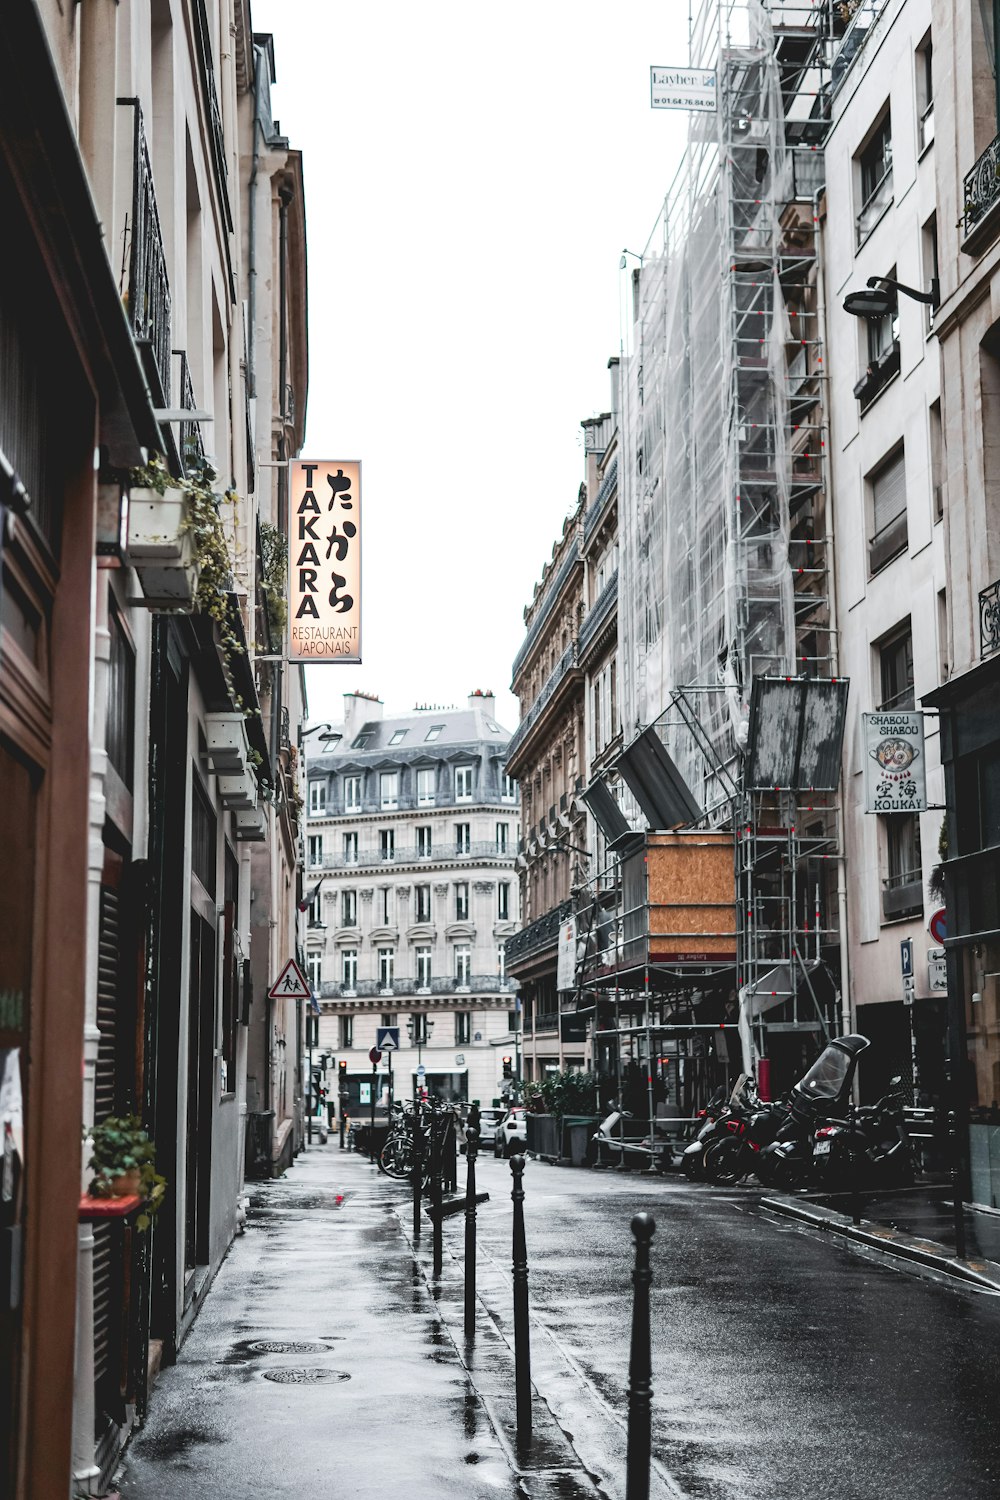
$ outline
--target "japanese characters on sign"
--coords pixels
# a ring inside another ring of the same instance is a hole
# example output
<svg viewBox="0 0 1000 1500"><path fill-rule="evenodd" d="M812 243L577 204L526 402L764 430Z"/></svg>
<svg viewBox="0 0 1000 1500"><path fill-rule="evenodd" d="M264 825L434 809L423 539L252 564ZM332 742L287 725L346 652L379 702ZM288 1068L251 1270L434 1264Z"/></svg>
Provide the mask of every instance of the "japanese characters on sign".
<svg viewBox="0 0 1000 1500"><path fill-rule="evenodd" d="M717 76L714 70L652 66L650 70L651 108L679 109L707 112L717 112Z"/></svg>
<svg viewBox="0 0 1000 1500"><path fill-rule="evenodd" d="M289 608L289 658L301 662L360 662L361 530L361 462L335 460L331 461L298 461L290 464Z"/></svg>
<svg viewBox="0 0 1000 1500"><path fill-rule="evenodd" d="M927 807L925 769L923 713L911 711L863 713L865 792L866 812L883 814L924 812Z"/></svg>

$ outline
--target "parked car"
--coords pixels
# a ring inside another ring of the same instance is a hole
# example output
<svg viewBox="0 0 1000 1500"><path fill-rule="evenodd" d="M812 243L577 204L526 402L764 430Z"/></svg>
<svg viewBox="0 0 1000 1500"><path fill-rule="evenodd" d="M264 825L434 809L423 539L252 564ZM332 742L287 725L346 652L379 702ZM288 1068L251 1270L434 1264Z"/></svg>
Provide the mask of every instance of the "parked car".
<svg viewBox="0 0 1000 1500"><path fill-rule="evenodd" d="M481 1108L480 1113L480 1149L484 1150L495 1146L497 1132L507 1112L500 1108Z"/></svg>
<svg viewBox="0 0 1000 1500"><path fill-rule="evenodd" d="M527 1137L526 1120L526 1112L524 1106L516 1105L507 1110L496 1130L494 1138L494 1156L499 1157L507 1157L525 1151Z"/></svg>

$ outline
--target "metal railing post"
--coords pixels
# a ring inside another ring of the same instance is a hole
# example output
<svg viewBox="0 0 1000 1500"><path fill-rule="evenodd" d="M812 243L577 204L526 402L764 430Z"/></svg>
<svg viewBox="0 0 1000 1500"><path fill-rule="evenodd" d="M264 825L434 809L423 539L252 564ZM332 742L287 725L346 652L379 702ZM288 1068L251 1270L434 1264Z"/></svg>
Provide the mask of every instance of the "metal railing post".
<svg viewBox="0 0 1000 1500"><path fill-rule="evenodd" d="M475 1127L470 1127L466 1133L467 1175L465 1213L465 1272L464 1295L464 1330L466 1338L473 1339L475 1332L476 1304L476 1174L475 1167L479 1133Z"/></svg>
<svg viewBox="0 0 1000 1500"><path fill-rule="evenodd" d="M433 1232L433 1276L438 1279L442 1273L443 1252L442 1237L442 1127L445 1123L438 1114L432 1112L431 1123L430 1168L431 1174L431 1212Z"/></svg>
<svg viewBox="0 0 1000 1500"><path fill-rule="evenodd" d="M512 1251L516 1413L517 1440L522 1444L530 1442L532 1433L530 1338L528 1292L528 1271L523 1207L524 1197L523 1177L526 1159L523 1155L511 1156L513 1216Z"/></svg>
<svg viewBox="0 0 1000 1500"><path fill-rule="evenodd" d="M423 1146L421 1124L421 1103L418 1097L415 1103L413 1122L413 1158L412 1179L413 1201L413 1239L419 1241L421 1227L420 1223L421 1207L423 1156Z"/></svg>
<svg viewBox="0 0 1000 1500"><path fill-rule="evenodd" d="M652 1385L649 1290L651 1281L650 1244L656 1226L652 1216L640 1212L631 1219L631 1228L635 1242L635 1267L633 1273L634 1296L629 1371L626 1500L649 1500L651 1451L651 1409Z"/></svg>

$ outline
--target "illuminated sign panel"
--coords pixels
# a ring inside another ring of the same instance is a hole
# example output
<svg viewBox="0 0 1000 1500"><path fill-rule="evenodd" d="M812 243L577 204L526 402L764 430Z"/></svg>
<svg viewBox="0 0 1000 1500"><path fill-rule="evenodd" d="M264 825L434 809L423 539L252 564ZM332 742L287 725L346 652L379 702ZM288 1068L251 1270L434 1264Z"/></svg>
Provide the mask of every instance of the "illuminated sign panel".
<svg viewBox="0 0 1000 1500"><path fill-rule="evenodd" d="M289 526L289 660L305 662L361 662L361 461L309 461L290 462Z"/></svg>

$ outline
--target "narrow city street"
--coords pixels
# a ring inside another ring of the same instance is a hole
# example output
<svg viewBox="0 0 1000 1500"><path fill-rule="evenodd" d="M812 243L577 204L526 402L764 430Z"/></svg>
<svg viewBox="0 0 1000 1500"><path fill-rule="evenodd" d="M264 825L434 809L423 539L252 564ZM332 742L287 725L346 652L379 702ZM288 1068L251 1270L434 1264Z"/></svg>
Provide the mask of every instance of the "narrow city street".
<svg viewBox="0 0 1000 1500"><path fill-rule="evenodd" d="M652 1321L654 1391L652 1495L705 1500L986 1500L998 1494L1000 1434L992 1417L1000 1390L1000 1306L996 1297L914 1272L886 1258L814 1235L762 1210L755 1190L722 1191L674 1179L561 1169L530 1160L525 1176L537 1451L529 1461L515 1451L510 1356L511 1177L507 1163L481 1158L478 1183L491 1197L478 1211L480 1316L473 1350L460 1338L464 1215L445 1220L445 1268L439 1289L430 1278L430 1226L426 1223L414 1259L407 1187L376 1174L364 1158L331 1145L308 1150L285 1178L258 1188L246 1235L235 1244L177 1365L160 1375L146 1428L132 1442L120 1488L127 1500L297 1492L307 1486L344 1496L623 1496L631 1293L631 1215L640 1209L654 1214Z"/></svg>

